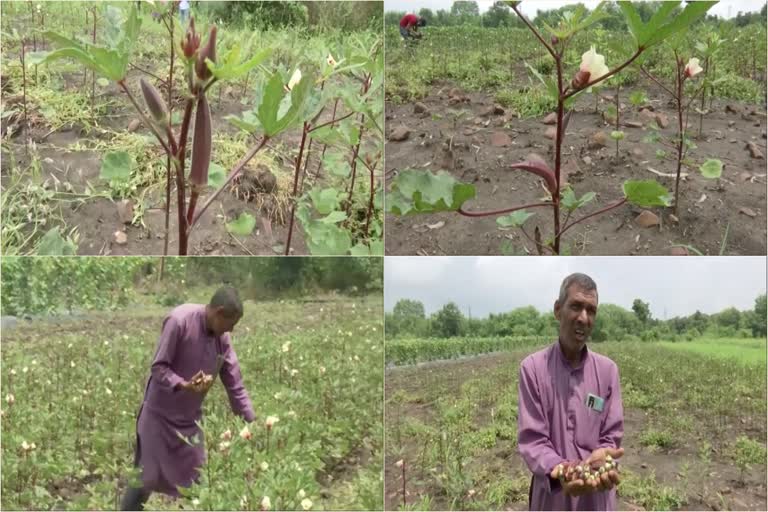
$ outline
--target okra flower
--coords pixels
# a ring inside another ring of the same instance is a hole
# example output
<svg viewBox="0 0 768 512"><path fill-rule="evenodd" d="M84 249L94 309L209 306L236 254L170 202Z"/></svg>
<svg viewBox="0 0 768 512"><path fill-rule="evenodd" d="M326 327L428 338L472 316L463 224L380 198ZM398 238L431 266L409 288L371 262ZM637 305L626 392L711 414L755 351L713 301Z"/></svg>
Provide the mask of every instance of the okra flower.
<svg viewBox="0 0 768 512"><path fill-rule="evenodd" d="M285 342L282 346L282 352L284 352L285 353L290 351L290 347L291 343L289 340L289 342Z"/></svg>
<svg viewBox="0 0 768 512"><path fill-rule="evenodd" d="M294 72L289 81L285 89L289 92L293 89L294 86L298 84L301 80L302 76L300 69L297 68Z"/></svg>
<svg viewBox="0 0 768 512"><path fill-rule="evenodd" d="M227 429L226 431L221 434L220 439L224 440L222 441L227 441L231 440L232 436L231 430Z"/></svg>
<svg viewBox="0 0 768 512"><path fill-rule="evenodd" d="M608 73L609 69L605 63L605 57L597 53L593 45L589 50L582 55L582 60L579 71L574 77L571 84L574 89L581 89L592 80Z"/></svg>
<svg viewBox="0 0 768 512"><path fill-rule="evenodd" d="M329 53L327 58L327 62L330 66L335 67L336 67L338 63L337 62L333 57L332 54Z"/></svg>
<svg viewBox="0 0 768 512"><path fill-rule="evenodd" d="M312 508L313 504L311 500L307 498L306 498L301 501L301 505L304 511L309 510Z"/></svg>
<svg viewBox="0 0 768 512"><path fill-rule="evenodd" d="M685 68L685 75L688 79L692 77L703 71L703 68L700 67L698 58L691 58L688 62Z"/></svg>
<svg viewBox="0 0 768 512"><path fill-rule="evenodd" d="M395 465L396 467L401 468L403 467L404 463L403 459L399 460L395 463Z"/></svg>
<svg viewBox="0 0 768 512"><path fill-rule="evenodd" d="M6 401L9 405L13 405L15 401L15 398L13 394L10 393L6 395Z"/></svg>
<svg viewBox="0 0 768 512"><path fill-rule="evenodd" d="M262 511L267 511L271 509L271 501L269 497L268 496L264 496L261 501L260 505Z"/></svg>
<svg viewBox="0 0 768 512"><path fill-rule="evenodd" d="M239 435L242 439L246 440L250 440L252 438L252 434L249 429L247 425L240 431Z"/></svg>
<svg viewBox="0 0 768 512"><path fill-rule="evenodd" d="M303 489L299 489L301 490L298 493L299 498L301 498L302 499L306 497L306 494L304 490Z"/></svg>
<svg viewBox="0 0 768 512"><path fill-rule="evenodd" d="M260 469L263 471L267 471L269 467L269 464L265 461L260 463Z"/></svg>
<svg viewBox="0 0 768 512"><path fill-rule="evenodd" d="M279 422L279 418L275 416L268 416L265 421L265 425L268 430L271 430L275 423Z"/></svg>

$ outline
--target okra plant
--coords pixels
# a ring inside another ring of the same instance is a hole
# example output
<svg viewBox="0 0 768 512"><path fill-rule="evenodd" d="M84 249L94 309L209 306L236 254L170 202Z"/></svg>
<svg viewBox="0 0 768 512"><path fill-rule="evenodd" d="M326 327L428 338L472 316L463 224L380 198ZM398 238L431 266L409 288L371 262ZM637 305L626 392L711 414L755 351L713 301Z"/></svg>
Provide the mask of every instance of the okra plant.
<svg viewBox="0 0 768 512"><path fill-rule="evenodd" d="M675 72L675 84L671 87L665 84L658 78L640 66L641 71L671 96L676 106L678 122L674 148L677 154L673 214L678 214L681 171L688 150L694 146L686 134L686 130L688 122L688 114L691 104L704 87L703 83L695 92L691 93L689 98L686 102L686 94L685 85L703 70L700 65L698 58L691 58L686 62L679 54L677 49L672 49L676 65ZM716 179L721 176L722 168L722 161L714 159L708 159L700 168L703 177L710 179ZM648 137L650 141L666 143L657 132Z"/></svg>
<svg viewBox="0 0 768 512"><path fill-rule="evenodd" d="M141 21L133 4L128 14L119 30L115 27L105 46L85 45L50 31L43 34L58 48L39 57L39 63L62 58L73 58L93 71L115 82L126 95L167 155L170 162L166 184L166 218L170 213L171 170L175 179L179 254L187 255L190 235L214 200L239 177L250 160L280 134L298 127L302 128L302 138L295 161L290 222L284 252L289 255L296 210L304 184L310 148L305 146L312 133L324 129L349 135L347 140L353 148L349 162L351 177L347 200L339 198L331 215L318 221L311 218L311 213L299 208L299 216L306 230L310 251L328 254L367 254L380 251L381 229L376 224L374 204L376 185L374 172L382 151L361 146L364 128L381 132L380 86L383 80L375 44L365 52L358 52L338 61L331 55L305 57L296 67L269 72L262 64L274 48L265 48L249 58L241 58L241 45L236 42L221 56L217 50L218 26L212 25L205 40L195 27L195 20L191 18L179 45L186 91L185 104L179 132L174 131L168 105L153 84L143 78L138 81L149 116L138 102L127 79L129 62L138 37ZM228 121L257 137L257 141L226 175L209 176L213 156L210 98L214 86L245 77L258 68L266 75L257 88L255 107L241 117L229 116ZM370 191L364 231L345 230L336 226L352 214L357 163L364 165L370 172ZM126 176L130 173L130 155L105 154L104 162L115 177ZM256 219L248 213L243 214L228 224L227 229L234 234L249 235L255 227ZM336 111L330 121L318 122L328 102L340 98L351 113L336 117ZM348 77L361 82L353 88L336 88L335 83ZM194 126L191 145L191 160L187 169L188 138L194 115ZM199 206L200 198L210 185L215 189ZM357 114L361 116L355 123L343 121ZM173 74L173 52L169 77ZM342 217L337 209L346 209ZM170 38L174 39L171 21ZM334 88L325 87L333 81Z"/></svg>
<svg viewBox="0 0 768 512"><path fill-rule="evenodd" d="M623 185L624 196L593 212L571 221L572 214L595 198L595 192L588 192L579 198L570 187L564 187L561 178L561 167L563 143L574 100L584 91L618 73L631 64L647 49L660 43L675 33L680 32L702 17L715 2L693 2L687 4L680 14L671 13L681 2L664 2L648 22L644 23L632 3L627 1L618 2L634 42L632 55L622 63L611 68L606 65L604 56L593 46L583 54L580 66L569 81L566 71L565 53L575 34L591 26L603 17L604 1L588 14L582 5L562 17L557 27L545 26L551 37L546 39L520 11L518 1L506 1L554 60L555 77L537 75L557 105L554 163L530 159L509 167L533 173L543 180L549 197L537 203L508 207L490 211L469 211L463 204L475 197L475 185L459 182L444 170L434 174L428 171L408 169L403 171L394 179L388 197L388 212L399 215L453 211L468 217L502 216L497 218L497 223L504 227L519 227L525 236L534 243L539 253L560 254L562 237L569 229L590 218L621 206L628 202L641 207L668 206L670 201L667 190L655 181L626 181ZM533 214L526 211L533 208L549 208L552 212L552 232L545 241L537 225L532 239L522 226Z"/></svg>

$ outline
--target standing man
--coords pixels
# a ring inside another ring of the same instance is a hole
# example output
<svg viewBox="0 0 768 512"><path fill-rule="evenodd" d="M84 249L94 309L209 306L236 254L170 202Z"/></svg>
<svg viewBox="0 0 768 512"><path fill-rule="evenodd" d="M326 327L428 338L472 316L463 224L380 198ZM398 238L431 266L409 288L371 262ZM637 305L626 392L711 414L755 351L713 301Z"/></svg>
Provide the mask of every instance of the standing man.
<svg viewBox="0 0 768 512"><path fill-rule="evenodd" d="M183 26L185 20L189 18L189 14L190 6L189 0L179 0L179 7L180 21Z"/></svg>
<svg viewBox="0 0 768 512"><path fill-rule="evenodd" d="M413 13L405 14L400 21L400 33L404 40L411 38L420 38L421 34L418 32L418 28L426 26L426 19L420 17Z"/></svg>
<svg viewBox="0 0 768 512"><path fill-rule="evenodd" d="M137 420L137 433L134 464L141 469L142 487L128 489L121 506L121 510L141 510L152 492L160 492L175 497L179 496L177 486L188 487L197 479L198 469L206 460L203 444L191 446L178 437L177 432L189 439L200 433L195 423L202 418L202 403L217 374L225 386L233 412L251 423L255 416L251 401L244 387L237 357L232 345L230 334L243 315L243 307L236 290L230 287L221 287L213 296L208 305L184 304L173 309L165 319Z"/></svg>
<svg viewBox="0 0 768 512"><path fill-rule="evenodd" d="M607 454L615 459L623 456L623 412L618 367L611 359L588 350L586 344L591 334L598 308L598 296L595 282L588 275L576 273L565 278L554 306L554 314L559 323L559 338L556 343L525 358L521 363L519 385L518 443L520 452L533 475L529 492L529 510L616 510L616 490L619 478L615 470L608 471L597 481L587 483L580 479L565 484L558 480L556 468L561 463L569 461L604 464Z"/></svg>

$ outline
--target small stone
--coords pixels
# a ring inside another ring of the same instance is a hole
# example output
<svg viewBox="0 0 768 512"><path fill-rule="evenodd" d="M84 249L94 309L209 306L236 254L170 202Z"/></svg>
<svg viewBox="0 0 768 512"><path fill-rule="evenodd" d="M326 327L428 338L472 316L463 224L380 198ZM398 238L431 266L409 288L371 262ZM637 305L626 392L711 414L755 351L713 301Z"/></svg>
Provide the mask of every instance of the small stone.
<svg viewBox="0 0 768 512"><path fill-rule="evenodd" d="M763 139L766 139L767 137L767 132L764 130L763 130L761 135Z"/></svg>
<svg viewBox="0 0 768 512"><path fill-rule="evenodd" d="M676 224L679 223L679 218L673 214L671 214L670 213L669 218L672 222Z"/></svg>
<svg viewBox="0 0 768 512"><path fill-rule="evenodd" d="M128 127L128 131L130 132L134 132L139 129L142 123L140 119L134 119L129 123Z"/></svg>
<svg viewBox="0 0 768 512"><path fill-rule="evenodd" d="M755 127L760 127L761 125L762 124L758 121L757 121L752 125Z"/></svg>
<svg viewBox="0 0 768 512"><path fill-rule="evenodd" d="M635 219L638 225L642 227L647 228L661 224L658 216L651 212L647 210L643 210Z"/></svg>
<svg viewBox="0 0 768 512"><path fill-rule="evenodd" d="M424 103L420 102L417 102L414 106L414 113L418 114L429 113L429 111L427 107Z"/></svg>
<svg viewBox="0 0 768 512"><path fill-rule="evenodd" d="M642 109L638 112L642 120L643 124L649 124L655 121L656 117L655 113L653 111L646 109Z"/></svg>
<svg viewBox="0 0 768 512"><path fill-rule="evenodd" d="M655 118L658 125L662 128L666 128L669 124L669 120L667 115L661 112L657 113L656 112Z"/></svg>
<svg viewBox="0 0 768 512"><path fill-rule="evenodd" d="M725 112L727 113L731 112L730 113L738 114L739 112L738 108L728 104L725 108Z"/></svg>
<svg viewBox="0 0 768 512"><path fill-rule="evenodd" d="M643 123L639 121L633 121L629 120L631 121L626 121L624 122L624 126L628 127L637 128L641 128L643 127Z"/></svg>
<svg viewBox="0 0 768 512"><path fill-rule="evenodd" d="M493 114L496 115L504 115L506 111L505 110L501 105L496 104L493 108Z"/></svg>
<svg viewBox="0 0 768 512"><path fill-rule="evenodd" d="M397 127L390 133L389 140L392 141L402 141L406 140L409 136L411 132L409 128L404 125L400 125L402 126Z"/></svg>
<svg viewBox="0 0 768 512"><path fill-rule="evenodd" d="M728 122L728 126L731 127L732 127L737 123L733 120L732 120Z"/></svg>
<svg viewBox="0 0 768 512"><path fill-rule="evenodd" d="M688 250L686 248L682 247L673 247L671 250L670 254L673 256L688 256L689 254ZM641 467L645 467L644 463Z"/></svg>
<svg viewBox="0 0 768 512"><path fill-rule="evenodd" d="M542 120L543 125L544 124L551 125L556 124L557 120L557 116L554 112L549 114Z"/></svg>
<svg viewBox="0 0 768 512"><path fill-rule="evenodd" d="M128 199L123 199L117 203L117 210L118 216L120 220L123 224L132 224L133 220L134 212L134 207L132 201Z"/></svg>
<svg viewBox="0 0 768 512"><path fill-rule="evenodd" d="M631 152L632 154L637 157L641 157L643 156L643 152L640 148L636 147L631 150Z"/></svg>
<svg viewBox="0 0 768 512"><path fill-rule="evenodd" d="M545 137L546 137L550 139L555 140L557 135L557 128L555 127L548 127L545 131Z"/></svg>
<svg viewBox="0 0 768 512"><path fill-rule="evenodd" d="M753 218L757 216L756 212L755 212L751 209L747 207L743 207L739 209L739 213L741 213Z"/></svg>
<svg viewBox="0 0 768 512"><path fill-rule="evenodd" d="M504 147L508 146L512 144L512 140L506 133L500 132L495 132L490 136L490 141L491 145L498 147Z"/></svg>
<svg viewBox="0 0 768 512"><path fill-rule="evenodd" d="M123 231L120 230L113 233L113 239L115 243L119 245L123 245L127 244L127 234Z"/></svg>
<svg viewBox="0 0 768 512"><path fill-rule="evenodd" d="M603 131L598 131L593 134L590 138L588 145L588 149L598 149L607 145L607 141L608 137Z"/></svg>
<svg viewBox="0 0 768 512"><path fill-rule="evenodd" d="M590 165L592 164L592 160L591 158L592 157L586 156L582 159L586 165Z"/></svg>
<svg viewBox="0 0 768 512"><path fill-rule="evenodd" d="M747 142L746 146L749 150L752 158L760 159L765 158L763 154L760 150L755 143L750 141L751 142Z"/></svg>

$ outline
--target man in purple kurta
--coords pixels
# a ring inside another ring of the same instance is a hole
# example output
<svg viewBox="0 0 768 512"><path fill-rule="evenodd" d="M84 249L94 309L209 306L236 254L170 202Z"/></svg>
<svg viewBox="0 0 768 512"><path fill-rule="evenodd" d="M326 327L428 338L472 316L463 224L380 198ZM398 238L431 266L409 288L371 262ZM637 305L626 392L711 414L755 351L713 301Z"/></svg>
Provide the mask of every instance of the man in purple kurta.
<svg viewBox="0 0 768 512"><path fill-rule="evenodd" d="M572 274L563 281L554 309L559 325L559 341L525 358L521 363L519 385L518 442L520 452L533 475L529 492L529 510L616 510L616 489L620 477L614 469L605 473L600 481L590 484L580 480L566 484L557 479L555 468L562 462L603 463L607 454L616 459L622 456L623 412L618 367L611 359L587 349L586 343L592 331L598 305L596 283L585 274Z"/></svg>
<svg viewBox="0 0 768 512"><path fill-rule="evenodd" d="M145 389L144 399L137 418L137 440L134 463L141 469L142 488L129 488L122 504L122 510L142 510L151 492L159 492L175 497L180 495L176 487L188 487L197 479L198 469L205 461L206 457L202 443L191 446L183 441L178 433L191 440L195 435L202 437L195 423L202 418L202 402L218 374L226 389L233 412L251 423L255 418L252 403L244 387L237 357L232 345L230 333L243 315L242 304L234 288L224 286L216 292L208 305L184 304L173 309L164 320L161 335L151 368L151 373ZM203 383L195 378L201 371L214 378Z"/></svg>

